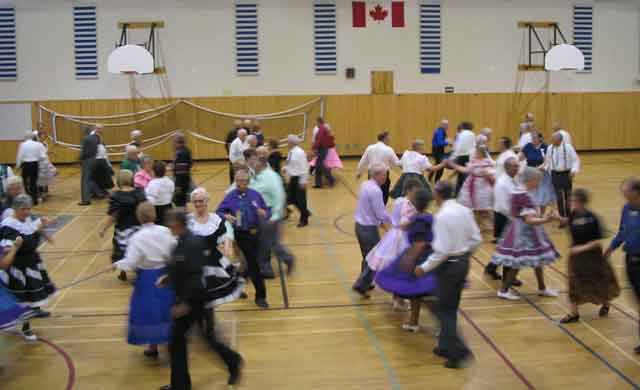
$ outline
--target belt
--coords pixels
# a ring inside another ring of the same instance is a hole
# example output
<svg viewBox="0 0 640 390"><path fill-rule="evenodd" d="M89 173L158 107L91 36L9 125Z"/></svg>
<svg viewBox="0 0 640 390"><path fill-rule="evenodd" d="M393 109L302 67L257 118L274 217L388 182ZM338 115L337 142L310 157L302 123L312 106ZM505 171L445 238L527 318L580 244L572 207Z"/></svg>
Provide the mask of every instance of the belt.
<svg viewBox="0 0 640 390"><path fill-rule="evenodd" d="M570 170L560 171L554 171L556 170L552 171L552 174L567 174L571 172Z"/></svg>
<svg viewBox="0 0 640 390"><path fill-rule="evenodd" d="M462 260L466 260L463 258L469 254L469 252L462 252L464 253L452 254L447 257L447 261L450 262L458 262Z"/></svg>

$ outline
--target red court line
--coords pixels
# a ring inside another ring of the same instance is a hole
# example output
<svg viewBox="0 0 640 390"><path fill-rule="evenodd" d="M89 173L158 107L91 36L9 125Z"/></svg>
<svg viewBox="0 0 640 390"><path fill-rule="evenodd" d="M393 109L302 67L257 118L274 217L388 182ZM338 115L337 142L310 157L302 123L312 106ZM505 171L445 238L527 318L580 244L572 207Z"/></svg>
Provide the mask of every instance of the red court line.
<svg viewBox="0 0 640 390"><path fill-rule="evenodd" d="M490 338L471 318L463 309L459 309L460 313L475 330L496 353L503 361L528 389L534 390L535 388L524 375L521 371L519 371L511 361Z"/></svg>
<svg viewBox="0 0 640 390"><path fill-rule="evenodd" d="M75 385L76 377L76 373L75 366L72 359L68 353L63 349L57 345L51 342L46 339L39 337L39 341L43 342L56 351L64 360L68 370L67 384L64 390L73 390Z"/></svg>

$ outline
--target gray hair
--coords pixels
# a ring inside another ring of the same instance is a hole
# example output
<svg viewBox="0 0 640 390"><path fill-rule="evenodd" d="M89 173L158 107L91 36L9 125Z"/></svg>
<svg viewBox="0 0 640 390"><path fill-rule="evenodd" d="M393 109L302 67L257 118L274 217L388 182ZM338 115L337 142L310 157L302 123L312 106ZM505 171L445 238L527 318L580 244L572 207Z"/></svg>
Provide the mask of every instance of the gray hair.
<svg viewBox="0 0 640 390"><path fill-rule="evenodd" d="M417 139L412 142L412 149L415 149L420 146L424 146L425 144L424 140L420 139Z"/></svg>
<svg viewBox="0 0 640 390"><path fill-rule="evenodd" d="M130 136L132 139L135 138L140 137L142 135L142 131L136 129L132 131L131 130Z"/></svg>
<svg viewBox="0 0 640 390"><path fill-rule="evenodd" d="M487 127L481 130L481 134L487 137L487 139L492 132L492 129Z"/></svg>
<svg viewBox="0 0 640 390"><path fill-rule="evenodd" d="M145 156L142 156L140 160L141 160L141 164L145 164L146 163L154 161L152 157L148 155L143 155Z"/></svg>
<svg viewBox="0 0 640 390"><path fill-rule="evenodd" d="M561 132L557 131L552 134L553 139L554 138L558 138L561 142L562 141L564 137L563 136Z"/></svg>
<svg viewBox="0 0 640 390"><path fill-rule="evenodd" d="M369 176L372 177L382 172L387 172L388 169L387 168L384 164L378 163L374 163L376 164L372 164L369 168Z"/></svg>
<svg viewBox="0 0 640 390"><path fill-rule="evenodd" d="M505 165L515 164L519 165L520 164L519 160L515 157L510 157L505 160L504 165L507 166Z"/></svg>
<svg viewBox="0 0 640 390"><path fill-rule="evenodd" d="M241 130L238 130L237 135L239 137L242 135L248 135L247 130L243 129L239 129Z"/></svg>
<svg viewBox="0 0 640 390"><path fill-rule="evenodd" d="M202 187L198 187L191 192L190 198L192 202L198 197L204 198L206 202L207 201L209 200L209 194L206 189Z"/></svg>
<svg viewBox="0 0 640 390"><path fill-rule="evenodd" d="M532 182L540 179L542 175L542 173L539 169L532 167L525 167L522 171L520 176L521 178L522 183L530 183Z"/></svg>
<svg viewBox="0 0 640 390"><path fill-rule="evenodd" d="M249 171L246 169L240 169L235 172L234 179L236 180L240 178L245 178L249 179L250 177Z"/></svg>
<svg viewBox="0 0 640 390"><path fill-rule="evenodd" d="M257 137L255 135L251 134L247 136L247 142L249 142L255 140L257 143Z"/></svg>
<svg viewBox="0 0 640 390"><path fill-rule="evenodd" d="M5 190L14 185L16 185L18 184L22 186L23 184L23 180L21 176L17 176L15 175L7 178L4 182Z"/></svg>
<svg viewBox="0 0 640 390"><path fill-rule="evenodd" d="M26 194L18 194L13 200L11 206L14 210L17 210L23 208L31 208L33 205L32 197Z"/></svg>
<svg viewBox="0 0 640 390"><path fill-rule="evenodd" d="M128 153L134 153L138 152L138 148L134 145L128 145L125 147L125 151L128 155Z"/></svg>
<svg viewBox="0 0 640 390"><path fill-rule="evenodd" d="M301 143L301 141L300 137L294 134L290 134L287 138L288 142L293 143L291 144L297 145Z"/></svg>

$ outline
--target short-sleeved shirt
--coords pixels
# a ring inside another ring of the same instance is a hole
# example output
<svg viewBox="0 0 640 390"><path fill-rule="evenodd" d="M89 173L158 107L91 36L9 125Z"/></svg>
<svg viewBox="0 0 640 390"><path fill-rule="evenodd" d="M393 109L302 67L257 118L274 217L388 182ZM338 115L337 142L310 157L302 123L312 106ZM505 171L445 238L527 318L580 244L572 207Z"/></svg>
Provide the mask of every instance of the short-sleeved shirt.
<svg viewBox="0 0 640 390"><path fill-rule="evenodd" d="M569 219L572 242L572 246L583 245L593 241L602 239L603 235L602 228L598 217L588 210L584 215L579 215L574 212L571 212Z"/></svg>
<svg viewBox="0 0 640 390"><path fill-rule="evenodd" d="M543 164L545 160L546 150L547 152L547 144L541 144L538 148L532 143L528 143L522 150L527 162L527 165L531 167L537 167Z"/></svg>

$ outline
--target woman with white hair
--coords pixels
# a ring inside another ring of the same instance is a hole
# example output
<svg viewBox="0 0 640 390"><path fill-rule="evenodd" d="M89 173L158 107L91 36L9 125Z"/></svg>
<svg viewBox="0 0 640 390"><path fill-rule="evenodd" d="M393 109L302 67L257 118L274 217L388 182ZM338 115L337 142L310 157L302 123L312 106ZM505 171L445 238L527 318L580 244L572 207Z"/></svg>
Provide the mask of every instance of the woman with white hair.
<svg viewBox="0 0 640 390"><path fill-rule="evenodd" d="M4 251L10 251L15 242L20 244L16 251L14 260L7 270L0 270L0 279L9 292L14 295L23 306L33 308L37 317L46 317L51 314L41 309L48 299L57 290L50 279L45 266L37 250L42 238L49 239L44 232L45 227L54 222L45 218L36 218L31 215L31 211L33 204L32 199L25 193L14 197L12 207L15 213L1 222L0 227L0 245ZM29 322L24 322L22 329L22 335L28 341L37 341L37 337L30 328Z"/></svg>
<svg viewBox="0 0 640 390"><path fill-rule="evenodd" d="M113 224L115 224L112 243L113 249L111 259L113 264L124 257L130 237L140 228L140 224L135 213L137 207L140 203L145 201L145 195L143 191L133 186L133 175L131 171L125 169L119 171L117 175L117 180L118 190L114 191L110 196L109 205L107 212L109 219L101 231L99 236L103 237L107 229ZM122 281L127 281L127 276L125 271L122 269L118 277Z"/></svg>
<svg viewBox="0 0 640 390"><path fill-rule="evenodd" d="M396 199L406 195L404 191L406 181L411 178L418 180L422 185L423 188L431 192L430 186L424 176L424 172L434 173L444 167L443 163L433 166L430 162L427 156L423 154L425 142L421 139L417 139L411 144L411 149L404 152L400 161L402 166L403 173L395 184L390 194L393 199Z"/></svg>
<svg viewBox="0 0 640 390"><path fill-rule="evenodd" d="M0 209L2 213L0 216L0 221L1 221L10 216L13 215L13 211L12 204L15 197L21 194L25 193L24 188L23 181L20 176L11 176L6 180L5 185L5 196L1 205L0 204Z"/></svg>
<svg viewBox="0 0 640 390"><path fill-rule="evenodd" d="M39 171L37 184L39 188L39 192L41 199L45 199L48 195L49 191L49 186L53 184L58 172L54 165L50 162L48 144L47 144L42 122L39 122L38 129L33 132L35 139L42 144L45 150L45 154L43 159L39 161L38 166Z"/></svg>
<svg viewBox="0 0 640 390"><path fill-rule="evenodd" d="M480 221L483 219L488 220L493 209L493 201L494 197L493 186L495 182L495 163L488 156L486 146L482 145L475 148L471 161L470 161L465 168L454 163L449 164L452 168L467 175L467 179L464 182L458 194L458 202L464 206L472 209ZM493 228L487 223L483 226L485 230Z"/></svg>
<svg viewBox="0 0 640 390"><path fill-rule="evenodd" d="M544 281L543 266L555 262L560 256L558 252L544 230L543 225L549 222L562 220L556 213L542 215L529 193L537 188L542 179L542 173L537 168L527 167L520 173L521 183L514 191L511 197L511 221L499 241L492 258L491 262L505 267L501 289L498 293L499 298L510 300L519 300L519 296L509 291L518 272L523 267L529 267L534 268L538 284L538 296L555 297L559 294L554 290L547 288Z"/></svg>
<svg viewBox="0 0 640 390"><path fill-rule="evenodd" d="M140 158L140 169L135 173L134 178L134 186L138 188L146 188L149 183L153 178L153 169L154 161L151 156L145 155Z"/></svg>
<svg viewBox="0 0 640 390"><path fill-rule="evenodd" d="M120 167L121 170L128 170L135 174L140 168L139 151L137 147L133 145L127 145L125 149L125 157L122 161Z"/></svg>
<svg viewBox="0 0 640 390"><path fill-rule="evenodd" d="M234 232L230 223L224 220L216 214L209 211L209 194L204 188L198 187L191 194L191 202L195 210L188 215L187 226L193 234L204 239L208 248L207 263L203 270L207 295L207 301L206 308L211 309L222 304L227 303L244 296L245 280L239 276L235 267L229 260L233 251Z"/></svg>

